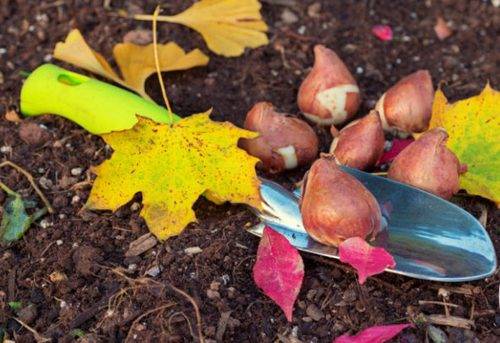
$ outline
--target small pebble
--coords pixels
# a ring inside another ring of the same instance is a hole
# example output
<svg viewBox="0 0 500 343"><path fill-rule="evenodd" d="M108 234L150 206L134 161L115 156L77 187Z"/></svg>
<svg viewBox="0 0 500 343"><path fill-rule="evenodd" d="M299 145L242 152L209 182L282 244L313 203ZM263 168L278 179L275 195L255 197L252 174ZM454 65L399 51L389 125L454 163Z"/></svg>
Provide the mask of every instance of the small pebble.
<svg viewBox="0 0 500 343"><path fill-rule="evenodd" d="M386 140L384 144L384 151L388 151L392 148L393 142L388 140Z"/></svg>
<svg viewBox="0 0 500 343"><path fill-rule="evenodd" d="M365 70L361 67L359 65L356 69L356 73L358 74L362 74L364 71Z"/></svg>
<svg viewBox="0 0 500 343"><path fill-rule="evenodd" d="M299 33L297 34L303 35L305 33L306 29L307 28L303 25L299 27L297 31Z"/></svg>
<svg viewBox="0 0 500 343"><path fill-rule="evenodd" d="M53 182L49 179L43 176L39 179L39 183L45 190L49 190L52 189L53 185Z"/></svg>
<svg viewBox="0 0 500 343"><path fill-rule="evenodd" d="M307 12L308 16L313 18L318 17L319 17L321 9L321 3L317 2L316 2L307 7Z"/></svg>
<svg viewBox="0 0 500 343"><path fill-rule="evenodd" d="M219 291L221 284L220 282L214 281L210 283L210 289L214 291Z"/></svg>
<svg viewBox="0 0 500 343"><path fill-rule="evenodd" d="M308 291L306 297L309 301L313 301L314 298L317 293L317 290L316 289L312 289Z"/></svg>
<svg viewBox="0 0 500 343"><path fill-rule="evenodd" d="M298 16L288 8L285 8L282 13L281 15L281 19L284 23L288 24L292 24L298 21Z"/></svg>
<svg viewBox="0 0 500 343"><path fill-rule="evenodd" d="M188 255L194 255L202 252L203 251L200 247L196 246L192 247L189 247L184 249L184 253L186 253Z"/></svg>
<svg viewBox="0 0 500 343"><path fill-rule="evenodd" d="M0 152L5 154L13 152L12 151L12 147L8 146L4 146L0 147Z"/></svg>
<svg viewBox="0 0 500 343"><path fill-rule="evenodd" d="M428 335L432 342L437 343L444 343L448 342L448 338L445 332L436 326L430 325L428 327Z"/></svg>
<svg viewBox="0 0 500 343"><path fill-rule="evenodd" d="M307 307L306 312L306 314L315 321L318 321L324 318L324 314L315 304L311 304Z"/></svg>
<svg viewBox="0 0 500 343"><path fill-rule="evenodd" d="M81 199L78 195L76 195L72 197L71 204L74 204L72 205L79 203Z"/></svg>
<svg viewBox="0 0 500 343"><path fill-rule="evenodd" d="M159 266L157 264L146 271L145 274L151 276L151 277L155 277L159 275L160 271L161 271Z"/></svg>
<svg viewBox="0 0 500 343"><path fill-rule="evenodd" d="M56 245L61 246L63 244L63 240L60 240L60 239L56 241Z"/></svg>
<svg viewBox="0 0 500 343"><path fill-rule="evenodd" d="M39 225L44 229L48 229L46 228L53 226L53 223L46 219L42 219L44 220L41 220Z"/></svg>
<svg viewBox="0 0 500 343"><path fill-rule="evenodd" d="M71 175L76 176L78 176L82 174L83 168L79 167L77 168L75 168L71 169Z"/></svg>
<svg viewBox="0 0 500 343"><path fill-rule="evenodd" d="M211 290L213 289L208 289L206 292L208 298L211 299L216 299L220 298L220 293L217 291Z"/></svg>
<svg viewBox="0 0 500 343"><path fill-rule="evenodd" d="M236 288L232 287L229 287L227 290L227 295L229 299L231 299L235 298L236 294Z"/></svg>

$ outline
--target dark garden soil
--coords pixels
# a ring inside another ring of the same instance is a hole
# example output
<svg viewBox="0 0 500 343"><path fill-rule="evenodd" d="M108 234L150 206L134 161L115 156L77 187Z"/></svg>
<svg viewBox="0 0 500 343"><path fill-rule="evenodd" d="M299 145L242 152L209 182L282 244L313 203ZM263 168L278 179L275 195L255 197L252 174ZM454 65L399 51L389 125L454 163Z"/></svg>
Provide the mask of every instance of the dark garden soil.
<svg viewBox="0 0 500 343"><path fill-rule="evenodd" d="M20 124L5 120L4 112L18 109L19 93L23 80L22 72L28 72L50 59L55 43L64 39L70 28L79 28L92 47L110 58L112 48L128 31L143 27L149 30L149 24L124 18L120 13L151 13L157 1L56 1L0 0L0 147L0 160L11 160L31 172L56 210L32 227L22 240L0 251L0 325L16 342L33 342L35 335L12 318L17 317L40 335L55 341L141 341L196 342L198 320L194 306L182 292L189 295L199 309L201 330L206 341L245 342L331 342L332 338L348 331L354 333L370 325L422 320L421 314L445 314L443 305L422 304L418 301L443 301L437 290L445 287L450 293L451 315L472 319L476 325L469 330L442 326L451 342L492 342L500 340L499 275L481 281L454 285L428 282L387 274L370 278L364 286L359 286L353 273L338 262L303 254L306 267L306 275L291 324L287 322L280 309L254 286L251 276L258 240L243 229L257 220L244 206L227 205L216 206L202 199L195 206L198 223L190 225L180 236L159 244L137 257L125 257L130 242L149 232L139 214L140 195L115 213L92 213L82 209L93 179L89 169L111 155L100 137L91 135L70 122L54 116L31 118ZM441 83L446 94L452 100L478 94L488 79L495 88L500 88L499 58L500 10L487 1L318 1L322 8L317 15L308 7L316 1L264 1L262 12L270 28L270 45L247 52L240 58L226 59L209 53L200 35L184 27L168 24L159 24L159 35L163 41L174 40L186 49L201 47L212 59L207 67L166 75L169 95L177 114L186 115L214 107L214 118L242 125L246 112L256 101L269 100L281 110L297 114L296 97L298 86L312 65L312 46L320 42L336 50L353 72L364 94L361 113L365 113L388 87L404 75L421 68L429 69L436 85ZM477 217L487 214L487 229L500 253L499 211L487 200L460 195L452 199ZM30 199L40 202L26 180L16 171L4 167L0 173L0 180ZM454 35L442 42L436 39L433 29L438 14L453 23ZM385 44L370 35L371 26L386 22L393 27L396 39ZM426 326L421 325L403 332L396 342L425 342ZM290 187L304 174L302 170L272 178ZM175 13L187 7L191 1L164 1L164 12ZM151 77L146 85L155 100L161 101L157 78ZM326 129L316 128L326 152L331 137ZM16 312L7 304L13 301L21 302L23 307ZM295 13L297 21L290 15L282 17L284 10ZM192 247L200 247L201 253L189 254ZM0 193L0 205L6 197Z"/></svg>

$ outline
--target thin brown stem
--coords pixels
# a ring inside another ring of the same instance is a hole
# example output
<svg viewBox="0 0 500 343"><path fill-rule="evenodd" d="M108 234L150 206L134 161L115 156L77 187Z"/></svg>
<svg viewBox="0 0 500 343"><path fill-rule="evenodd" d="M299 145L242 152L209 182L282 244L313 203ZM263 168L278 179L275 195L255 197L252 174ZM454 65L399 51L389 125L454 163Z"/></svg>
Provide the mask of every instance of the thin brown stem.
<svg viewBox="0 0 500 343"><path fill-rule="evenodd" d="M155 312L161 311L166 309L175 305L175 303L168 303L168 304L160 306L145 312L134 320L131 325L127 335L124 342L128 342L131 334L133 331L134 326L141 320L145 317Z"/></svg>
<svg viewBox="0 0 500 343"><path fill-rule="evenodd" d="M27 171L21 167L14 163L10 161L5 161L1 163L0 164L0 168L4 167L5 166L9 166L15 169L26 177L29 182L35 191L41 199L45 205L49 213L54 213L54 211L51 205L39 188L36 184L36 183L32 175Z"/></svg>

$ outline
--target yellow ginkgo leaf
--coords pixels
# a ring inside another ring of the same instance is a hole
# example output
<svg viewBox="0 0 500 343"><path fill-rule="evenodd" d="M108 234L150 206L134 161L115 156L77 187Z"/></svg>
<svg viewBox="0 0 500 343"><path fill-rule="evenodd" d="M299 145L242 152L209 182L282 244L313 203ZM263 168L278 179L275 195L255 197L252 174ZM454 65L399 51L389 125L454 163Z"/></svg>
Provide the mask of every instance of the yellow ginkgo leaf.
<svg viewBox="0 0 500 343"><path fill-rule="evenodd" d="M148 98L144 88L145 81L150 75L156 71L154 56L154 47L152 43L146 46L137 45L130 43L122 43L116 45L113 50L113 54L122 74L124 80L129 87L139 93L143 97ZM198 66L206 65L210 59L197 48L186 54L183 49L173 42L162 45L158 45L158 53L160 64L160 70L164 72L189 69Z"/></svg>
<svg viewBox="0 0 500 343"><path fill-rule="evenodd" d="M143 208L141 212L150 230L161 240L180 233L184 227L196 219L192 207L195 201L203 194L218 202L227 201L248 204L256 208L261 207L258 179L254 168L258 160L237 147L237 143L240 138L254 138L258 134L238 128L229 122L222 123L211 121L207 112L190 116L171 125L160 124L144 118L139 118L139 122L132 129L101 135L114 151L112 157L94 169L97 176L87 203L88 208L114 210L131 200L135 193L142 192Z"/></svg>
<svg viewBox="0 0 500 343"><path fill-rule="evenodd" d="M253 48L268 44L268 39L265 33L268 28L260 13L261 3L257 0L201 0L183 12L173 16L158 16L157 20L185 25L199 32L203 37L206 42L209 49L218 54L228 57L232 57L241 55L246 47ZM134 18L141 20L152 20L154 16L148 15L138 15Z"/></svg>
<svg viewBox="0 0 500 343"><path fill-rule="evenodd" d="M54 58L61 60L112 80L118 83L123 84L119 77L101 54L98 53L91 49L83 37L78 29L73 29L68 34L64 42L58 42L53 52Z"/></svg>
<svg viewBox="0 0 500 343"><path fill-rule="evenodd" d="M120 69L124 79L121 79L106 61L103 56L91 49L79 31L75 28L68 35L65 41L57 43L53 57L107 78L115 82L136 92L145 98L150 99L146 93L144 87L145 80L155 71L154 53L153 44L145 46L136 45L131 43L121 43L116 45L113 51L116 61ZM200 50L196 49L186 54L176 43L171 42L166 44L158 44L160 68L161 71L183 70L205 65L208 63L209 58L204 54Z"/></svg>
<svg viewBox="0 0 500 343"><path fill-rule="evenodd" d="M436 127L444 127L450 136L446 144L457 156L461 163L467 164L468 171L460 177L460 186L470 194L479 195L500 204L500 141L498 137L500 130L500 93L487 85L479 95L449 104L441 89L437 91L434 98L433 111L429 129Z"/></svg>

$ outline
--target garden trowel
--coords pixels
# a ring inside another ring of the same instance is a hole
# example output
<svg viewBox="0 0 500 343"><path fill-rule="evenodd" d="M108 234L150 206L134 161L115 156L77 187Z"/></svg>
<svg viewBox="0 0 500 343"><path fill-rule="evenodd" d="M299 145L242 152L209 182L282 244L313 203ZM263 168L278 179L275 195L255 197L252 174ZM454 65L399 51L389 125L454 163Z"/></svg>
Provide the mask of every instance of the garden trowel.
<svg viewBox="0 0 500 343"><path fill-rule="evenodd" d="M383 229L371 243L386 249L395 259L396 267L387 271L421 279L451 282L460 282L481 279L493 274L497 266L495 250L487 233L480 223L470 214L452 203L426 192L389 179L345 167L341 167L364 184L375 196L380 206L384 219ZM161 122L169 118L180 120L176 115L169 116L166 109L118 87L48 64L40 67L31 73L24 85L21 94L21 111L28 116L49 113L57 114L71 119L92 133L100 133L98 122L104 120L116 130L132 127L136 113ZM304 229L298 203L300 192L290 192L272 181L262 180L261 191L264 209L260 211L253 209L262 222L247 231L260 236L266 224L280 232L298 249L331 258L338 258L337 249L314 241Z"/></svg>

